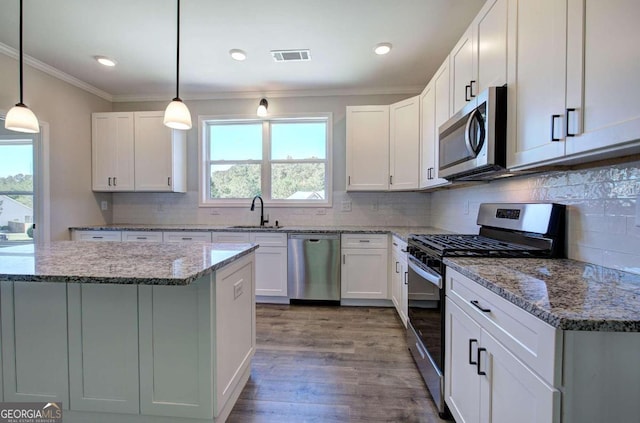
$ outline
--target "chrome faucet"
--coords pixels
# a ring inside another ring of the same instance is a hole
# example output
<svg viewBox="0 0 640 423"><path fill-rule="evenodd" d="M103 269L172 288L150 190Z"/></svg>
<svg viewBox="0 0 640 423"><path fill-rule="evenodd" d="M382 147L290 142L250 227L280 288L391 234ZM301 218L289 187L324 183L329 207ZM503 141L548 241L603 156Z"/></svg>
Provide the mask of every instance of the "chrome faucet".
<svg viewBox="0 0 640 423"><path fill-rule="evenodd" d="M251 205L250 210L254 212L255 207L255 203L256 199L260 199L260 209L261 213L260 218L260 227L266 226L264 225L270 221L268 219L264 220L264 205L262 197L260 195L256 195L253 199Z"/></svg>

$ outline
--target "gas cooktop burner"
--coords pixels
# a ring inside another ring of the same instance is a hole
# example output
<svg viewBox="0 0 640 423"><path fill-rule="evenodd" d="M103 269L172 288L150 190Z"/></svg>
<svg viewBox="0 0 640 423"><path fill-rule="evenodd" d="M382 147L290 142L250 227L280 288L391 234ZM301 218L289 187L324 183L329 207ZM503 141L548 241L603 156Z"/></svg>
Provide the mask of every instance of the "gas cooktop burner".
<svg viewBox="0 0 640 423"><path fill-rule="evenodd" d="M489 256L512 257L537 257L549 255L549 250L516 243L499 240L480 235L453 235L436 234L432 235L416 235L411 238L423 246L435 251L439 256Z"/></svg>

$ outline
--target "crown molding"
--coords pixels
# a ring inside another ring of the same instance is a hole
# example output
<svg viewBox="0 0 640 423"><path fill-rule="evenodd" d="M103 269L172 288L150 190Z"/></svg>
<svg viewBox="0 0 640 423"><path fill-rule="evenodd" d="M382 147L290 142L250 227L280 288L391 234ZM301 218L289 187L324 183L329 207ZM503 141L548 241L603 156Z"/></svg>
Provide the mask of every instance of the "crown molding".
<svg viewBox="0 0 640 423"><path fill-rule="evenodd" d="M114 96L104 91L85 82L28 55L24 55L24 63L51 76L61 80L110 102L114 102ZM19 52L15 49L0 42L0 53L1 53L14 59L19 60Z"/></svg>
<svg viewBox="0 0 640 423"><path fill-rule="evenodd" d="M371 95L418 94L425 88L422 86L400 86L398 87L379 87L344 89L333 89L270 91L248 91L218 92L191 94L181 94L182 100L219 100L269 98L308 97L351 96ZM113 95L113 102L138 102L161 101L169 101L171 96L167 95L162 96L156 95Z"/></svg>

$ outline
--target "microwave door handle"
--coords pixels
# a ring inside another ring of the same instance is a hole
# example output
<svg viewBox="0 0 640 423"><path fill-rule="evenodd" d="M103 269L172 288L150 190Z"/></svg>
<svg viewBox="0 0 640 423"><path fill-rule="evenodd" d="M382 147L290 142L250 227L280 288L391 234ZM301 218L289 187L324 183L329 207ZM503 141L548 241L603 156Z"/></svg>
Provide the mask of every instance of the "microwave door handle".
<svg viewBox="0 0 640 423"><path fill-rule="evenodd" d="M465 130L465 145L467 149L469 155L468 157L474 158L478 154L476 154L472 145L471 144L470 134L471 126L473 122L475 114L475 111L474 111L470 113L466 123Z"/></svg>
<svg viewBox="0 0 640 423"><path fill-rule="evenodd" d="M440 289L442 289L442 277L436 273L432 271L423 269L419 267L410 260L409 259L408 265L414 272L427 281L435 285Z"/></svg>

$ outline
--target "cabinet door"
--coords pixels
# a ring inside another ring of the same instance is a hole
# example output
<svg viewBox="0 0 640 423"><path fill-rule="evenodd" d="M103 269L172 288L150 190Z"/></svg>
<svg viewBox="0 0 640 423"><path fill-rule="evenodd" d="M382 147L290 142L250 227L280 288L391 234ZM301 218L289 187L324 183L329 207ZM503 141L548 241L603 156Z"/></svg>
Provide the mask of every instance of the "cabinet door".
<svg viewBox="0 0 640 423"><path fill-rule="evenodd" d="M384 191L389 189L389 106L349 106L346 110L346 174L347 178L346 185L347 191Z"/></svg>
<svg viewBox="0 0 640 423"><path fill-rule="evenodd" d="M569 0L568 28L567 87L567 108L576 110L568 113L568 132L577 136L568 136L566 142L566 153L571 154L609 147L640 139L640 85L637 81L640 70L640 55L637 42L640 38L640 26L637 21L640 14L640 2L633 0L616 0L604 2L596 0Z"/></svg>
<svg viewBox="0 0 640 423"><path fill-rule="evenodd" d="M391 287L391 298L399 316L402 318L402 268L399 249L397 242L394 239L392 250L390 276L389 280Z"/></svg>
<svg viewBox="0 0 640 423"><path fill-rule="evenodd" d="M420 168L420 138L419 134L420 118L420 104L419 95L406 100L390 105L390 190L405 190L418 188Z"/></svg>
<svg viewBox="0 0 640 423"><path fill-rule="evenodd" d="M214 376L212 360L214 342L212 341L214 320L212 306L213 298L211 276L207 274L188 286L139 286L139 326L140 412L147 415L213 419L213 380Z"/></svg>
<svg viewBox="0 0 640 423"><path fill-rule="evenodd" d="M63 402L63 408L68 408L69 402L68 356L67 337L67 300L65 283L29 282L15 282L1 281L0 286L0 300L2 348L3 383L4 401L17 402Z"/></svg>
<svg viewBox="0 0 640 423"><path fill-rule="evenodd" d="M135 112L135 119L135 191L172 191L172 130L163 125L163 112Z"/></svg>
<svg viewBox="0 0 640 423"><path fill-rule="evenodd" d="M408 315L408 268L406 254L402 253L400 256L400 301L399 299L400 307L400 316L405 328L407 327Z"/></svg>
<svg viewBox="0 0 640 423"><path fill-rule="evenodd" d="M255 286L256 284L256 295L265 296L287 296L287 247L264 247L261 245L256 251L255 257L256 275Z"/></svg>
<svg viewBox="0 0 640 423"><path fill-rule="evenodd" d="M527 367L523 364L500 343L487 333L483 332L481 342L482 347L487 350L479 355L480 369L487 374L480 377L482 385L481 404L481 419L476 421L496 423L558 423L560 419L560 393L548 385Z"/></svg>
<svg viewBox="0 0 640 423"><path fill-rule="evenodd" d="M83 284L68 284L69 348L70 408L74 410L107 412L139 414L138 341L138 306L137 285Z"/></svg>
<svg viewBox="0 0 640 423"><path fill-rule="evenodd" d="M343 249L342 252L343 257L341 277L341 297L353 299L388 299L387 268L388 258L386 249Z"/></svg>
<svg viewBox="0 0 640 423"><path fill-rule="evenodd" d="M450 79L449 58L447 58L438 70L434 76L433 81L435 108L435 118L433 142L433 148L434 166L430 176L429 187L441 186L451 184L446 179L438 177L439 165L439 127L447 121L451 115L451 103L450 98L451 94L450 85Z"/></svg>
<svg viewBox="0 0 640 423"><path fill-rule="evenodd" d="M92 118L92 186L94 191L132 191L134 187L134 125L132 113L125 112L123 113L93 113Z"/></svg>
<svg viewBox="0 0 640 423"><path fill-rule="evenodd" d="M480 326L447 297L445 311L446 315L445 322L445 400L457 423L475 423L480 422L481 381L478 372L477 362L479 345L482 332ZM520 421L516 419L511 422Z"/></svg>
<svg viewBox="0 0 640 423"><path fill-rule="evenodd" d="M473 71L474 52L473 37L473 26L470 26L455 46L450 55L451 83L451 115L455 114L467 104L471 99L471 84L476 82Z"/></svg>
<svg viewBox="0 0 640 423"><path fill-rule="evenodd" d="M437 135L435 121L435 93L433 79L423 91L420 96L420 122L421 156L420 173L420 187L425 188L429 187L433 170L435 167L436 159L434 155L434 148Z"/></svg>
<svg viewBox="0 0 640 423"><path fill-rule="evenodd" d="M96 242L113 241L118 241L118 242L122 240L122 235L120 231L73 231L72 236L73 241L92 241Z"/></svg>
<svg viewBox="0 0 640 423"><path fill-rule="evenodd" d="M477 84L473 83L471 87L471 95L475 96L489 87L494 86L502 86L507 83L507 25L508 19L507 10L507 0L489 0L483 7L481 11L474 21L474 74L477 78Z"/></svg>
<svg viewBox="0 0 640 423"><path fill-rule="evenodd" d="M508 90L509 103L508 124L509 129L507 166L511 168L524 167L543 161L564 156L564 140L563 129L565 114L566 43L566 23L567 15L566 0L547 0L531 1L519 0L511 2L514 6L509 8L509 40L512 45L509 49L508 70L508 86L516 88Z"/></svg>

